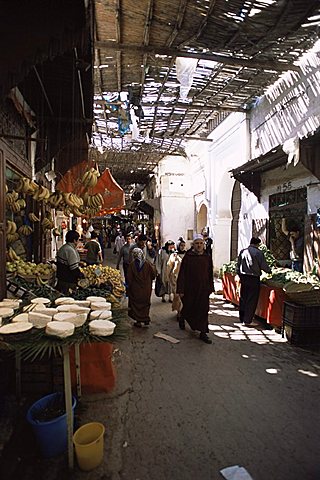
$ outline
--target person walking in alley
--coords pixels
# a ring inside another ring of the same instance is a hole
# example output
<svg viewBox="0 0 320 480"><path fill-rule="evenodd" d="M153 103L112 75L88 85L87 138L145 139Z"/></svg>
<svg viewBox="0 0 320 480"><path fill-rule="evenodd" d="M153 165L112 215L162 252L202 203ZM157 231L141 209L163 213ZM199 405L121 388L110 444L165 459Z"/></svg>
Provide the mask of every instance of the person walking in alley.
<svg viewBox="0 0 320 480"><path fill-rule="evenodd" d="M87 250L86 257L86 263L89 265L99 264L103 262L102 255L102 251L101 246L98 240L98 236L96 232L92 230L90 239L85 245L85 249Z"/></svg>
<svg viewBox="0 0 320 480"><path fill-rule="evenodd" d="M181 317L182 304L180 296L176 291L177 287L177 280L179 273L182 260L186 252L186 244L183 238L180 237L177 244L177 251L172 253L171 254L168 261L169 276L169 281L173 294L172 311L177 311L177 320L179 321Z"/></svg>
<svg viewBox="0 0 320 480"><path fill-rule="evenodd" d="M119 231L119 232L115 239L114 248L114 253L118 255L119 255L120 251L122 247L125 243L125 240L123 236L121 231Z"/></svg>
<svg viewBox="0 0 320 480"><path fill-rule="evenodd" d="M121 261L122 260L123 269L126 286L128 285L127 272L129 264L129 253L130 247L132 243L132 235L133 234L129 233L126 236L126 243L122 246L118 255L116 268L119 269Z"/></svg>
<svg viewBox="0 0 320 480"><path fill-rule="evenodd" d="M145 259L143 251L139 248L134 248L132 252L133 261L129 265L127 273L128 283L128 295L129 299L128 304L128 315L135 321L134 325L137 327L141 327L143 323L148 326L150 322L150 314L149 316L151 301L150 301L152 290L152 282L156 275L156 271L155 266Z"/></svg>
<svg viewBox="0 0 320 480"><path fill-rule="evenodd" d="M208 326L209 296L213 291L213 272L212 259L204 252L204 240L202 235L195 234L193 244L193 249L186 252L182 261L177 281L177 292L180 296L183 305L179 322L179 326L183 331L185 328L185 319L193 330L200 330L200 339L208 344L212 343L207 334L209 331Z"/></svg>
<svg viewBox="0 0 320 480"><path fill-rule="evenodd" d="M237 273L240 279L240 293L239 316L242 323L249 326L256 326L252 323L259 298L260 286L260 277L262 269L267 273L271 273L271 269L267 263L264 254L259 248L261 242L260 238L252 237L250 241L250 245L239 253L237 264Z"/></svg>
<svg viewBox="0 0 320 480"><path fill-rule="evenodd" d="M165 302L165 295L168 294L169 298L169 302L173 302L173 294L169 280L169 272L168 261L170 256L175 250L175 244L172 240L168 240L165 244L159 251L158 255L157 255L155 264L156 264L157 275L161 276L161 281L163 285L165 293L162 296L162 302Z"/></svg>

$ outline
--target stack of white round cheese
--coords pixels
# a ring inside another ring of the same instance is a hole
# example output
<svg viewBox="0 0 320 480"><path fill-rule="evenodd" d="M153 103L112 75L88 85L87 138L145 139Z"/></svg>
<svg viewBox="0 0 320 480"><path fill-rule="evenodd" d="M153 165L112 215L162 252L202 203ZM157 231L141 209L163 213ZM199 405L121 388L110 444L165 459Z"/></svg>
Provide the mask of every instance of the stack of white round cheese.
<svg viewBox="0 0 320 480"><path fill-rule="evenodd" d="M94 320L89 323L89 330L91 334L99 336L108 336L112 335L116 326L115 323L112 322L108 320Z"/></svg>
<svg viewBox="0 0 320 480"><path fill-rule="evenodd" d="M54 315L53 320L55 321L64 322L68 322L72 323L75 327L79 327L83 325L87 319L87 313L83 313L65 312L58 312L58 313Z"/></svg>
<svg viewBox="0 0 320 480"><path fill-rule="evenodd" d="M48 335L63 338L73 335L75 329L75 325L73 323L64 321L56 321L54 320L47 324L45 332Z"/></svg>

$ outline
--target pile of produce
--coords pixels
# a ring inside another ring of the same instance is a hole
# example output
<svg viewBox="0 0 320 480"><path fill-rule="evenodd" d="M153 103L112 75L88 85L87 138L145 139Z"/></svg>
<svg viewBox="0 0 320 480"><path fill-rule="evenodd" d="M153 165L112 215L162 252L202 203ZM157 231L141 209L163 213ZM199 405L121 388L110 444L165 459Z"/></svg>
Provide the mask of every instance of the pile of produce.
<svg viewBox="0 0 320 480"><path fill-rule="evenodd" d="M108 285L112 288L112 292L114 296L119 298L123 295L125 291L120 272L116 269L110 267L108 266L93 265L89 266L80 268L81 271L84 277L88 282L90 286L95 286Z"/></svg>
<svg viewBox="0 0 320 480"><path fill-rule="evenodd" d="M43 263L36 264L32 262L26 262L17 256L13 249L9 249L8 254L10 261L7 261L6 265L6 269L8 273L13 273L14 275L18 275L22 277L34 278L38 285L44 285L50 281L55 273L55 269L52 265Z"/></svg>
<svg viewBox="0 0 320 480"><path fill-rule="evenodd" d="M267 285L274 287L289 289L292 291L311 290L320 288L320 281L316 274L303 274L292 270L288 268L277 267L277 262L275 258L265 245L261 245L259 248L263 251L267 262L271 269L271 274L268 274L262 271L261 281ZM220 270L220 276L223 276L226 272L236 276L237 270L237 259L223 265Z"/></svg>

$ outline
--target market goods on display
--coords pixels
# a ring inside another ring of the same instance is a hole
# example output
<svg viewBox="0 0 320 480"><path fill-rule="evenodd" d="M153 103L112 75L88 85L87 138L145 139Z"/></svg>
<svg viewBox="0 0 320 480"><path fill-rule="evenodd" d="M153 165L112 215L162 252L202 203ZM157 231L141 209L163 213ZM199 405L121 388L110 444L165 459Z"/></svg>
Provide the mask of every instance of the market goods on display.
<svg viewBox="0 0 320 480"><path fill-rule="evenodd" d="M83 185L84 186L88 188L96 186L100 174L98 170L94 168L90 168L89 170L84 173L82 177L81 182Z"/></svg>
<svg viewBox="0 0 320 480"><path fill-rule="evenodd" d="M115 297L121 297L125 291L120 272L116 269L106 266L94 265L80 268L81 271L84 276L89 282L90 285L95 286L106 284L112 286L112 292Z"/></svg>
<svg viewBox="0 0 320 480"><path fill-rule="evenodd" d="M102 336L108 336L112 335L116 326L115 323L112 322L108 320L94 320L89 323L89 330L92 334Z"/></svg>
<svg viewBox="0 0 320 480"><path fill-rule="evenodd" d="M110 310L95 310L90 313L90 320L107 319L113 318L112 317L112 311Z"/></svg>
<svg viewBox="0 0 320 480"><path fill-rule="evenodd" d="M69 322L65 322L53 321L46 325L46 333L47 335L51 335L56 337L65 338L73 335L75 328L74 324Z"/></svg>
<svg viewBox="0 0 320 480"><path fill-rule="evenodd" d="M0 330L0 339L4 347L14 350L18 349L23 359L30 359L41 358L45 355L61 355L63 346L69 346L85 342L104 342L117 341L126 338L128 327L121 321L127 318L126 309L121 309L117 306L113 311L109 310L98 312L74 303L63 304L59 306L70 307L73 311L75 307L88 310L89 314L76 311L55 313L58 309L51 306L54 301L47 308L43 302L49 300L45 297L33 299L37 302L24 307L24 312L13 315L3 320L5 329ZM119 303L112 294L112 305ZM97 320L92 320L90 315L96 313ZM39 306L43 306L41 311L34 310ZM90 299L83 300L91 305ZM109 307L109 302L102 302ZM74 300L71 296L69 300ZM109 322L112 317L113 322Z"/></svg>
<svg viewBox="0 0 320 480"><path fill-rule="evenodd" d="M55 270L51 264L46 264L42 263L36 264L32 262L26 262L19 258L19 260L10 261L6 263L7 272L12 273L19 276L28 278L33 279L40 285L44 285L50 281L55 272ZM8 251L8 257L11 253L12 256L12 252Z"/></svg>

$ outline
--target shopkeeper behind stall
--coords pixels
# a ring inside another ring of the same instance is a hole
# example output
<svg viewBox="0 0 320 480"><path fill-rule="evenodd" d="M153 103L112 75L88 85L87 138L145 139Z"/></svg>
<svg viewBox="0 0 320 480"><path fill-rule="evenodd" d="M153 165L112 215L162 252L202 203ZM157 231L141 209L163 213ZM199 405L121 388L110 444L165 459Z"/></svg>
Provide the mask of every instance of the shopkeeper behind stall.
<svg viewBox="0 0 320 480"><path fill-rule="evenodd" d="M287 227L287 223L285 217L282 220L282 231L287 237L290 243L291 247L290 253L291 265L292 270L297 271L303 274L303 260L304 244L304 240L301 232L301 228L295 225L292 225L291 228Z"/></svg>
<svg viewBox="0 0 320 480"><path fill-rule="evenodd" d="M68 294L76 288L78 280L81 276L79 265L80 263L80 256L77 250L77 246L79 239L79 232L72 230L67 232L66 237L66 243L57 251L57 276L58 282L56 287L61 293Z"/></svg>

